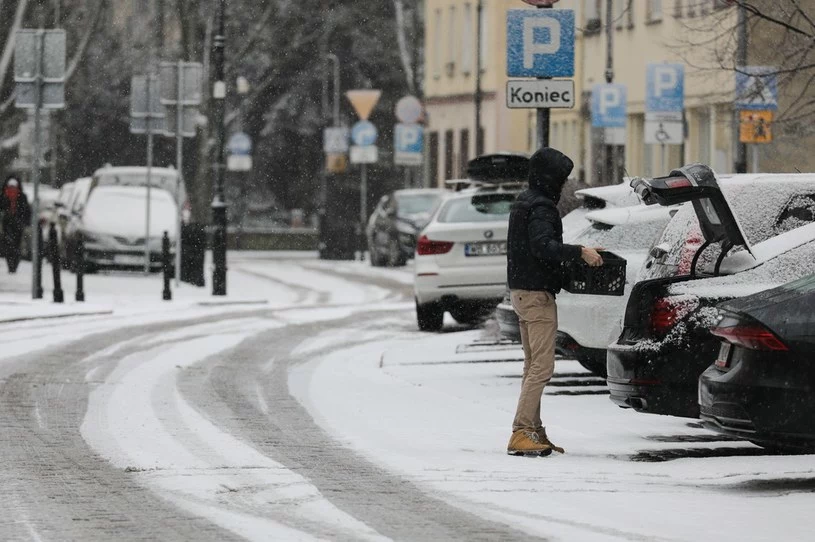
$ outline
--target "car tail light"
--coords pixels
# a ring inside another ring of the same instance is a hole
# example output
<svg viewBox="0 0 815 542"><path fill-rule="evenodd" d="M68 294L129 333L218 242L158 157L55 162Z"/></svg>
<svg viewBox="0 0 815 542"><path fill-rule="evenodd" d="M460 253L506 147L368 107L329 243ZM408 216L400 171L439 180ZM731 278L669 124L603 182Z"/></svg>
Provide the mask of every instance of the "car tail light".
<svg viewBox="0 0 815 542"><path fill-rule="evenodd" d="M684 244L681 250L677 269L678 275L689 275L691 271L691 264L696 253L703 243L701 232L697 227L694 227Z"/></svg>
<svg viewBox="0 0 815 542"><path fill-rule="evenodd" d="M679 321L698 307L698 300L662 298L658 298L653 302L650 318L650 328L652 333L657 336L663 336L670 332Z"/></svg>
<svg viewBox="0 0 815 542"><path fill-rule="evenodd" d="M719 337L731 344L754 350L777 351L789 351L788 347L771 331L760 324L750 323L746 323L728 327L714 327L709 331L714 335Z"/></svg>
<svg viewBox="0 0 815 542"><path fill-rule="evenodd" d="M426 235L422 235L419 239L417 243L416 251L418 255L433 255L446 254L452 249L454 242L430 240Z"/></svg>

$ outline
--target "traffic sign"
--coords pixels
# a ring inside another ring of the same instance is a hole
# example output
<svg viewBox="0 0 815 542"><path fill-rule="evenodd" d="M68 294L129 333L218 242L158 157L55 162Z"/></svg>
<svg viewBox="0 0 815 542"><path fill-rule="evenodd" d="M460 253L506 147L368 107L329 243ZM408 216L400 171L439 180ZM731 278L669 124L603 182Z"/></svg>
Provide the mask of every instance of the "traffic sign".
<svg viewBox="0 0 815 542"><path fill-rule="evenodd" d="M165 128L165 111L161 104L160 96L161 94L159 78L154 75L147 76L139 75L131 77L131 116L130 133L141 134L147 133L148 127L153 134L163 132Z"/></svg>
<svg viewBox="0 0 815 542"><path fill-rule="evenodd" d="M575 36L575 16L573 10L559 9L555 10L537 9L510 9L507 16L507 75L511 77L570 77L574 76Z"/></svg>
<svg viewBox="0 0 815 542"><path fill-rule="evenodd" d="M251 155L230 154L227 158L227 171L251 171L253 163Z"/></svg>
<svg viewBox="0 0 815 542"><path fill-rule="evenodd" d="M361 120L367 120L378 102L382 92L380 90L364 89L359 90L351 90L346 92L346 97L350 102Z"/></svg>
<svg viewBox="0 0 815 542"><path fill-rule="evenodd" d="M351 136L353 143L358 146L369 146L375 144L378 136L377 130L372 123L362 120L364 121L359 121L352 127Z"/></svg>
<svg viewBox="0 0 815 542"><path fill-rule="evenodd" d="M347 157L345 153L339 154L330 153L326 155L326 170L330 173L345 173L347 166Z"/></svg>
<svg viewBox="0 0 815 542"><path fill-rule="evenodd" d="M351 147L350 152L350 161L354 164L367 164L376 163L378 159L378 148L374 145L360 146L356 145Z"/></svg>
<svg viewBox="0 0 815 542"><path fill-rule="evenodd" d="M778 110L778 93L777 68L765 66L745 66L736 69L736 93L735 108L742 110Z"/></svg>
<svg viewBox="0 0 815 542"><path fill-rule="evenodd" d="M44 30L21 29L16 32L14 44L14 76L16 92L16 100L15 104L17 108L35 108L36 86L40 84L41 92L40 103L38 107L48 109L61 109L65 107L64 88L66 61L66 32L60 29Z"/></svg>
<svg viewBox="0 0 815 542"><path fill-rule="evenodd" d="M627 99L627 94L626 87L621 84L598 84L593 87L592 91L591 114L593 127L622 128L626 127Z"/></svg>
<svg viewBox="0 0 815 542"><path fill-rule="evenodd" d="M180 62L162 62L160 66L161 92L161 102L165 107L165 135L178 137L177 131L179 122L181 123L181 137L195 137L199 114L198 107L202 100L203 89L202 84L203 64L194 62ZM180 116L178 110L179 102L182 108Z"/></svg>
<svg viewBox="0 0 815 542"><path fill-rule="evenodd" d="M507 84L507 108L573 108L575 104L574 85L573 80L509 80Z"/></svg>
<svg viewBox="0 0 815 542"><path fill-rule="evenodd" d="M684 139L684 125L682 121L646 118L644 129L644 143L649 144L678 145L683 143Z"/></svg>
<svg viewBox="0 0 815 542"><path fill-rule="evenodd" d="M646 70L646 112L682 112L684 108L684 64L648 63Z"/></svg>
<svg viewBox="0 0 815 542"><path fill-rule="evenodd" d="M522 0L526 3L534 6L543 7L549 7L558 2L560 0Z"/></svg>
<svg viewBox="0 0 815 542"><path fill-rule="evenodd" d="M343 154L348 152L349 146L348 140L349 138L349 130L345 127L329 127L324 130L323 134L324 152L330 154Z"/></svg>
<svg viewBox="0 0 815 542"><path fill-rule="evenodd" d="M757 111L740 111L740 122L739 141L742 143L759 144L772 142L772 124L774 116L772 111Z"/></svg>
<svg viewBox="0 0 815 542"><path fill-rule="evenodd" d="M250 155L252 150L252 142L250 137L246 133L240 132L236 132L228 139L227 148L230 154L235 155Z"/></svg>
<svg viewBox="0 0 815 542"><path fill-rule="evenodd" d="M423 142L424 130L422 126L417 124L398 124L395 126L394 137L395 148L394 161L395 165L417 166L422 164L423 160Z"/></svg>
<svg viewBox="0 0 815 542"><path fill-rule="evenodd" d="M402 123L411 124L418 122L421 118L423 114L423 106L419 99L414 96L410 95L402 98L397 103L395 111L397 119Z"/></svg>

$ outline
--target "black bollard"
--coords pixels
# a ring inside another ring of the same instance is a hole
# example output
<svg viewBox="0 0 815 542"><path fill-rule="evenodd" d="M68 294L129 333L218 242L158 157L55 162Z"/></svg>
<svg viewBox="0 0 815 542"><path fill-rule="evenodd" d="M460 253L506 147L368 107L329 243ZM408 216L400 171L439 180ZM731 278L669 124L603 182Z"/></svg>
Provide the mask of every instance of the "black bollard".
<svg viewBox="0 0 815 542"><path fill-rule="evenodd" d="M50 258L52 267L53 283L53 299L54 303L64 303L64 293L61 284L61 269L57 234L55 225L52 222L49 229L49 242Z"/></svg>
<svg viewBox="0 0 815 542"><path fill-rule="evenodd" d="M76 289L75 300L78 302L85 302L84 283L85 260L84 241L80 234L75 250L76 250L74 258L76 266Z"/></svg>
<svg viewBox="0 0 815 542"><path fill-rule="evenodd" d="M163 235L162 244L162 254L163 276L164 287L163 288L163 300L167 301L172 299L172 292L170 288L170 283L172 274L171 265L170 242L169 236L166 230Z"/></svg>
<svg viewBox="0 0 815 542"><path fill-rule="evenodd" d="M37 229L36 233L38 242L38 247L39 257L35 257L32 251L32 260L35 260L35 264L37 268L36 276L37 280L36 289L36 299L42 299L44 294L42 283L42 257L44 253L43 246L43 235L41 222L37 221Z"/></svg>

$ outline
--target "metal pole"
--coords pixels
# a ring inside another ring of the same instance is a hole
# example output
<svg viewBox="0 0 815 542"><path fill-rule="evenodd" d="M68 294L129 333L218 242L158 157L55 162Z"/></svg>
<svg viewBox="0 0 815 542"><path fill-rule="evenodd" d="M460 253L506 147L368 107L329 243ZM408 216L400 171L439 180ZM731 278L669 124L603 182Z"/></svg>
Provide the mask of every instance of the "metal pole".
<svg viewBox="0 0 815 542"><path fill-rule="evenodd" d="M145 252L144 273L149 275L150 267L150 231L151 209L151 183L153 156L153 136L152 123L153 119L152 100L152 65L146 78L147 118L147 123L146 127L147 133L147 144L146 205L145 240L144 254Z"/></svg>
<svg viewBox="0 0 815 542"><path fill-rule="evenodd" d="M537 108L537 143L539 148L547 147L549 146L550 112L550 108ZM553 5L546 5L544 6L538 6L538 9L551 9ZM541 79L552 79L548 77L538 78Z"/></svg>
<svg viewBox="0 0 815 542"><path fill-rule="evenodd" d="M329 53L328 57L333 61L334 90L333 105L333 123L334 127L339 127L340 123L340 62L338 57L334 53Z"/></svg>
<svg viewBox="0 0 815 542"><path fill-rule="evenodd" d="M748 61L747 54L748 28L747 30L747 14L744 6L740 2L737 7L738 11L738 29L736 59L737 68L742 68L746 66ZM746 144L739 142L740 115L738 110L734 110L734 128L733 128L736 150L736 154L734 162L734 169L735 173L746 173L747 167Z"/></svg>
<svg viewBox="0 0 815 542"><path fill-rule="evenodd" d="M752 173L759 173L759 146L756 144L751 145L752 167Z"/></svg>
<svg viewBox="0 0 815 542"><path fill-rule="evenodd" d="M361 174L360 197L360 260L364 260L364 250L365 244L363 240L365 235L365 227L367 219L367 164L361 164Z"/></svg>
<svg viewBox="0 0 815 542"><path fill-rule="evenodd" d="M218 32L213 41L213 58L215 81L213 88L213 115L216 132L216 143L215 162L213 166L216 181L215 192L211 206L213 215L214 228L213 245L213 296L225 296L227 292L226 285L226 265L227 207L224 195L224 129L226 86L225 81L225 14L226 0L219 0L219 21Z"/></svg>
<svg viewBox="0 0 815 542"><path fill-rule="evenodd" d="M182 101L184 97L183 92L184 79L183 72L184 63L179 59L177 66L177 75L176 140L176 163L177 175L176 192L177 214L176 250L175 259L175 288L179 287L181 275L182 228L182 216L181 185L183 181L183 117L184 119Z"/></svg>
<svg viewBox="0 0 815 542"><path fill-rule="evenodd" d="M482 33L483 15L483 0L478 0L476 11L477 15L476 20L476 40L475 71L475 93L474 97L475 107L475 124L474 128L475 144L475 152L476 156L480 156L484 151L483 134L481 128L481 121L483 94L482 89L482 77L481 70L482 58L481 54L483 37Z"/></svg>
<svg viewBox="0 0 815 542"><path fill-rule="evenodd" d="M43 298L43 293L41 276L40 247L38 232L39 220L39 195L41 144L41 129L40 114L42 99L42 91L43 79L42 68L44 48L44 30L40 29L37 33L36 48L36 74L34 114L34 155L32 159L32 168L31 172L34 191L31 220L32 270L32 299L39 299Z"/></svg>
<svg viewBox="0 0 815 542"><path fill-rule="evenodd" d="M611 84L614 78L613 61L613 37L614 33L613 14L613 0L606 0L606 59L605 80L607 84ZM617 156L618 150L616 145L610 144L606 139L604 130L604 137L605 157L603 161L603 168L607 170L604 176L604 180L606 184L612 184L617 177Z"/></svg>

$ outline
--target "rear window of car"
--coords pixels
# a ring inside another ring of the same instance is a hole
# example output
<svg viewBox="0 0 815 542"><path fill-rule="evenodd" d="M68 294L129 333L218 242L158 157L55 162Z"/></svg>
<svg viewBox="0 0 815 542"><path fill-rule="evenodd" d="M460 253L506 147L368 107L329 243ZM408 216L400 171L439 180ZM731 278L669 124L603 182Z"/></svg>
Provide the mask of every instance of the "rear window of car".
<svg viewBox="0 0 815 542"><path fill-rule="evenodd" d="M413 195L396 195L398 215L403 216L432 212L441 197L437 194L417 194Z"/></svg>
<svg viewBox="0 0 815 542"><path fill-rule="evenodd" d="M611 250L647 250L653 241L657 237L668 222L668 218L663 220L639 223L630 223L615 226L596 222L573 241L576 244L593 247L601 247Z"/></svg>
<svg viewBox="0 0 815 542"><path fill-rule="evenodd" d="M491 194L477 194L470 197L452 199L445 203L439 213L438 222L447 223L481 222L508 220L510 209L517 196L515 193L493 193Z"/></svg>

